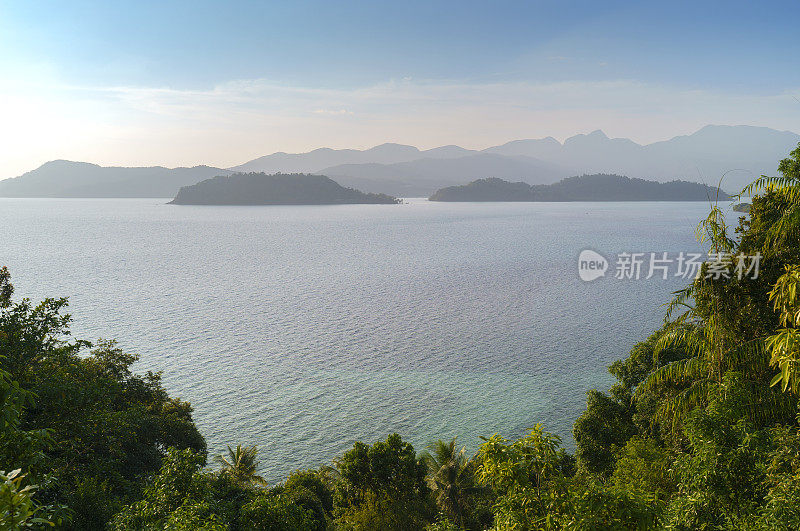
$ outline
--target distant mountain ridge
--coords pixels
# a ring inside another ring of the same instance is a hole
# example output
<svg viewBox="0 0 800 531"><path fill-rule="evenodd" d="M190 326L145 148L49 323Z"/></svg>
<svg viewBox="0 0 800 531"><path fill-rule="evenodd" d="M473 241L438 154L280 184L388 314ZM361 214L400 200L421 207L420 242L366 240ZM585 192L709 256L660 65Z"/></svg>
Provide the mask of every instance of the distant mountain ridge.
<svg viewBox="0 0 800 531"><path fill-rule="evenodd" d="M663 183L610 174L596 174L571 177L549 185L532 185L522 182L511 182L496 178L479 179L465 185L443 188L434 193L428 200L451 202L487 202L491 201L518 202L585 201L591 202L612 201L688 201L729 200L730 196L723 191L704 184L682 181L674 181Z"/></svg>
<svg viewBox="0 0 800 531"><path fill-rule="evenodd" d="M247 167L251 171L280 171L285 157L292 157L292 171L310 171L335 176L341 183L360 185L365 191L388 184L387 190L422 192L428 187L427 195L439 188L466 180L462 174L464 166L470 165L465 158L483 154L498 155L495 166L483 167L481 177L496 177L519 180L530 184L553 183L569 175L608 173L661 181L688 180L714 185L725 175L724 185L729 189L737 191L761 174L775 174L778 162L800 143L800 135L789 131L779 131L765 127L709 125L691 134L643 145L624 138L609 138L600 130L567 138L563 143L553 138L516 140L479 151L437 148L425 151L399 144L384 144L368 150L317 150L304 154L287 155L280 153L261 157L235 168ZM514 173L514 162L506 159L517 157L534 160L534 166L520 173ZM432 166L437 167L436 176L421 182L420 175ZM425 160L434 158L441 160L437 165Z"/></svg>
<svg viewBox="0 0 800 531"><path fill-rule="evenodd" d="M56 160L47 163L18 177L0 181L0 196L9 197L173 197L179 188L213 176L231 174L229 170L205 166L197 166L190 168L138 167L104 167L91 163Z"/></svg>
<svg viewBox="0 0 800 531"><path fill-rule="evenodd" d="M308 173L330 175L343 185L374 193L387 193L397 196L427 196L441 188L481 178L494 177L531 184L550 184L572 175L604 173L661 181L688 180L716 186L724 174L723 187L735 193L761 174L775 174L778 162L800 143L800 134L761 127L709 125L691 134L645 145L638 144L628 139L609 138L600 130L567 138L563 143L551 137L517 140L480 150L472 150L452 145L425 150L406 145L386 143L366 150L323 148L300 154L274 153L228 169L199 166L192 168L117 168L77 162L53 161L13 179L0 180L0 196L13 197L174 197L180 187L194 184L209 177L237 172Z"/></svg>
<svg viewBox="0 0 800 531"><path fill-rule="evenodd" d="M255 159L229 169L235 172L249 172L256 171L269 173L286 172L290 173L308 171L312 166L316 170L338 165L371 163L390 164L405 162L426 158L455 158L472 154L477 152L456 146L444 146L423 151L413 146L391 143L385 143L365 150L320 148L306 153L293 154L278 152Z"/></svg>

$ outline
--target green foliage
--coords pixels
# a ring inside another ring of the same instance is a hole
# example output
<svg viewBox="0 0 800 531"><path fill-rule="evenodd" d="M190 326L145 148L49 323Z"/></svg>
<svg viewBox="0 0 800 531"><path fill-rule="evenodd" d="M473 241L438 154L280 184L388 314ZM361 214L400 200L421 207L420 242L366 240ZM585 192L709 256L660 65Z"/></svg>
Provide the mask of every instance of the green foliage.
<svg viewBox="0 0 800 531"><path fill-rule="evenodd" d="M335 490L335 502L337 506L337 524L347 529L375 529L398 530L422 528L432 515L433 510L426 481L427 468L424 462L416 457L413 447L402 440L398 434L391 434L386 441L377 442L371 446L358 442L336 462L337 479Z"/></svg>
<svg viewBox="0 0 800 531"><path fill-rule="evenodd" d="M206 479L199 472L205 457L188 450L168 449L159 472L144 490L141 500L123 509L111 522L111 528L119 530L169 529L180 530L200 529L207 530L227 529L220 518L211 512L209 506L203 499L207 484Z"/></svg>
<svg viewBox="0 0 800 531"><path fill-rule="evenodd" d="M767 491L761 522L762 527L766 529L783 529L787 530L800 529L800 430L796 427L778 427L773 430L774 451L770 455L768 462L766 480Z"/></svg>
<svg viewBox="0 0 800 531"><path fill-rule="evenodd" d="M479 478L494 488L498 495L495 507L495 529L643 529L651 529L659 517L658 505L650 495L631 491L615 486L606 486L589 478L588 482L582 475L570 476L566 473L571 468L556 436L546 433L538 425L529 435L515 442L510 442L496 435L486 441L479 451Z"/></svg>
<svg viewBox="0 0 800 531"><path fill-rule="evenodd" d="M670 384L653 385L647 392L637 391L638 387L654 370L687 357L685 351L679 348L669 348L659 349L659 341L664 332L660 330L654 333L646 340L635 345L626 359L615 361L608 370L617 380L610 390L610 396L592 389L587 395L587 409L576 421L573 428L573 434L576 444L576 457L579 470L606 479L613 473L618 454L630 438L636 435L650 437L660 441L665 435L656 419L656 413L661 403L675 392L676 388Z"/></svg>
<svg viewBox="0 0 800 531"><path fill-rule="evenodd" d="M771 386L780 383L783 391L790 387L793 393L797 394L800 388L800 333L800 266L787 266L785 272L777 281L774 288L770 293L770 299L774 305L774 309L779 313L781 324L785 327L780 329L766 340L766 346L771 355L770 364L780 369L779 373L772 379Z"/></svg>
<svg viewBox="0 0 800 531"><path fill-rule="evenodd" d="M304 471L299 470L292 473L283 484L284 490L292 496L295 502L313 512L318 522L326 522L334 510L333 499L333 493L326 477L320 472L308 470Z"/></svg>
<svg viewBox="0 0 800 531"><path fill-rule="evenodd" d="M425 527L425 531L458 531L462 528L453 523L448 519L446 515L440 515L439 519Z"/></svg>
<svg viewBox="0 0 800 531"><path fill-rule="evenodd" d="M666 500L676 491L676 481L672 468L674 456L665 448L659 445L653 440L637 436L630 439L620 453L612 476L611 481L616 488L656 500Z"/></svg>
<svg viewBox="0 0 800 531"><path fill-rule="evenodd" d="M16 303L10 300L11 289L7 271L0 272L0 291L4 294L0 311L0 401L3 405L0 430L0 469L22 468L41 485L36 497L46 504L70 506L70 519L63 524L64 528L83 529L101 527L121 506L139 495L143 478L159 470L165 447L192 448L204 456L205 443L191 420L191 408L187 403L169 397L161 385L160 375L149 373L143 377L132 374L129 368L137 357L123 352L112 342L99 342L93 350L87 341L69 341L69 315L65 314L66 299L47 299L36 306L26 299Z"/></svg>
<svg viewBox="0 0 800 531"><path fill-rule="evenodd" d="M88 476L83 478L77 477L70 490L68 500L73 526L89 529L102 529L123 506L123 500L116 494L108 481L94 476Z"/></svg>
<svg viewBox="0 0 800 531"><path fill-rule="evenodd" d="M781 161L778 170L782 175L778 177L769 177L763 176L745 189L743 193L762 191L767 193L761 202L768 202L779 206L770 215L759 217L752 226L762 229L762 245L765 255L780 258L793 258L792 262L783 264L784 269L770 293L769 297L783 327L766 339L766 346L771 355L770 363L781 371L771 380L771 386L780 383L783 391L790 387L795 394L800 390L798 371L800 367L800 300L797 293L800 282L800 257L797 252L797 241L800 236L800 144L798 148L791 152L790 157Z"/></svg>
<svg viewBox="0 0 800 531"><path fill-rule="evenodd" d="M10 305L14 289L10 279L10 274L7 268L6 266L0 267L0 308L4 308Z"/></svg>
<svg viewBox="0 0 800 531"><path fill-rule="evenodd" d="M796 391L800 316L800 300L796 295L800 279L800 186L800 146L778 167L783 177L758 179L746 192L764 190L763 196L754 196L749 218L740 217L736 240L730 234L721 209L714 205L707 219L698 226L698 237L714 252L762 256L758 278L740 278L734 274L717 279L705 278L704 272L669 304L665 328L633 349L628 359L612 364L611 371L618 380L608 396L592 391L585 412L574 425L579 469L592 477L611 481L600 489L608 495L609 487L643 502L667 529L796 529L798 522L795 510L800 495L800 483L797 479L795 399L769 383ZM781 369L777 377L770 369L770 364ZM601 514L600 505L589 514ZM583 526L592 521L583 517Z"/></svg>
<svg viewBox="0 0 800 531"><path fill-rule="evenodd" d="M755 429L742 414L747 397L738 375L729 374L707 408L693 412L687 420L684 428L689 444L688 452L676 459L674 465L679 482L678 491L667 508L665 519L669 528L680 529L720 528L733 529L749 526L764 498L765 463L770 447L769 437L767 431Z"/></svg>
<svg viewBox="0 0 800 531"><path fill-rule="evenodd" d="M545 432L538 423L527 437L511 442L496 434L484 442L478 453L478 478L484 484L491 487L498 495L495 507L495 525L500 529L533 529L553 525L553 516L563 501L564 476L562 472L563 452L560 448L560 440L556 435Z"/></svg>
<svg viewBox="0 0 800 531"><path fill-rule="evenodd" d="M791 235L796 235L800 222L800 144L797 149L791 152L789 157L780 161L778 169L781 177L772 177L762 176L744 189L741 195L750 194L762 191L776 196L777 200L785 205L780 214L773 222L766 233L767 243L771 246L783 245Z"/></svg>
<svg viewBox="0 0 800 531"><path fill-rule="evenodd" d="M635 426L633 422L633 412L630 406L595 390L587 392L587 409L576 421L573 428L573 433L576 443L576 456L579 468L592 474L608 477L613 471L617 453L636 432Z"/></svg>
<svg viewBox="0 0 800 531"><path fill-rule="evenodd" d="M209 512L219 517L229 529L234 530L242 529L241 520L242 507L251 501L254 495L262 490L242 486L232 481L230 477L214 473L203 473L200 484L203 496L202 500L207 506Z"/></svg>
<svg viewBox="0 0 800 531"><path fill-rule="evenodd" d="M734 275L734 260L728 268L728 275L717 278L706 278L705 267L688 289L679 293L669 310L685 307L686 311L676 317L671 312L659 348L673 347L685 350L688 357L670 363L651 373L637 389L637 393L646 394L659 386L672 385L676 392L667 400L661 401L656 412L658 421L670 420L673 433L680 431L680 423L693 409L705 407L728 371L739 373L743 384L754 397L745 409L749 420L760 426L787 421L793 413L793 401L777 395L764 384L781 382L788 387L797 346L792 330L776 334L779 319L790 316L774 313L768 299L773 298L776 309L790 307L793 282L787 268L797 261L800 247L800 226L797 189L798 185L796 170L800 157L800 147L779 165L784 177L760 179L745 191L750 192L762 189L768 192L762 197L754 197L749 220L740 217L738 242L730 237L722 212L715 204L710 215L698 228L698 234L712 252L727 252L734 256L761 256L758 278ZM781 367L781 376L772 380L768 350L772 350L772 363Z"/></svg>
<svg viewBox="0 0 800 531"><path fill-rule="evenodd" d="M331 493L313 472L296 473L286 484L267 489L258 487L231 474L205 473L201 471L203 457L189 450L169 449L161 470L147 483L141 500L124 508L114 519L111 528L116 529L188 529L298 530L323 530L328 527L329 513L320 497L330 500Z"/></svg>
<svg viewBox="0 0 800 531"><path fill-rule="evenodd" d="M0 467L10 468L14 464L22 465L27 469L41 465L44 458L44 450L52 445L52 439L48 430L25 430L20 428L25 409L34 404L35 395L21 388L18 382L11 380L11 375L0 368Z"/></svg>
<svg viewBox="0 0 800 531"><path fill-rule="evenodd" d="M258 493L254 499L242 507L242 524L244 529L278 531L313 531L325 529L325 520L319 521L313 511L297 503L292 495L285 493L266 493Z"/></svg>
<svg viewBox="0 0 800 531"><path fill-rule="evenodd" d="M7 473L0 470L0 530L13 530L38 526L55 526L54 522L47 517L47 508L37 506L32 497L37 487L33 485L21 486L25 477L20 468Z"/></svg>
<svg viewBox="0 0 800 531"><path fill-rule="evenodd" d="M658 520L658 509L650 497L614 487L608 487L598 483L592 482L587 485L576 484L570 486L566 504L560 508L552 527L559 529L608 530L648 530L654 528Z"/></svg>

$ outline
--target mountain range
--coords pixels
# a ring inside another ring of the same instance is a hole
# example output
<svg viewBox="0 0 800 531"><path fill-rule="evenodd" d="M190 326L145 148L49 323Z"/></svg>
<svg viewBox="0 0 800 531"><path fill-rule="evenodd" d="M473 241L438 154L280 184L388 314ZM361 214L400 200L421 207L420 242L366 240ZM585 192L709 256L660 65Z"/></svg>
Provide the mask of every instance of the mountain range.
<svg viewBox="0 0 800 531"><path fill-rule="evenodd" d="M344 186L370 192L405 197L430 195L437 189L491 177L534 184L552 184L568 176L602 173L661 181L688 180L716 186L722 178L722 188L735 193L760 174L775 174L778 162L800 143L800 134L761 127L709 125L692 134L644 145L622 138L610 138L599 130L570 137L562 143L553 138L516 140L478 151L450 145L427 150L400 144L384 144L365 150L323 148L300 154L274 153L226 169L201 166L190 168L122 168L67 161L53 161L18 177L0 181L0 196L31 197L174 197L180 187L190 185L213 176L242 172L285 173L311 173L329 176Z"/></svg>
<svg viewBox="0 0 800 531"><path fill-rule="evenodd" d="M205 166L197 166L189 168L139 167L103 167L95 164L62 160L54 160L46 163L34 170L15 178L0 180L0 197L85 197L89 198L108 197L173 197L180 187L219 175L232 173L227 170Z"/></svg>

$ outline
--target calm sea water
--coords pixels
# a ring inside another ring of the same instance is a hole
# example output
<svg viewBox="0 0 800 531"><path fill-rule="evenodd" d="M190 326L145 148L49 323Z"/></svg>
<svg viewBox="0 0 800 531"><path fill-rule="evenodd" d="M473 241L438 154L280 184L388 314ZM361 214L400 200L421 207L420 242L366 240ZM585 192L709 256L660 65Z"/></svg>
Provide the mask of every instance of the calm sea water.
<svg viewBox="0 0 800 531"><path fill-rule="evenodd" d="M397 431L420 450L433 439L454 437L473 451L480 444L479 435L519 436L539 421L572 447L571 425L584 408L586 391L611 384L606 367L661 324L664 302L687 281L679 278L623 281L608 277L586 284L577 277L577 254L589 247L614 260L619 252L698 251L692 229L709 209L705 203L433 203L416 199L400 205L249 207L172 206L159 199L116 200L0 199L0 265L9 265L18 297L69 296L75 336L88 339L116 338L122 347L141 356L135 370L162 370L168 391L194 404L196 420L214 454L229 444L259 444L263 473L274 482L296 468L327 464L358 440L373 442Z"/></svg>

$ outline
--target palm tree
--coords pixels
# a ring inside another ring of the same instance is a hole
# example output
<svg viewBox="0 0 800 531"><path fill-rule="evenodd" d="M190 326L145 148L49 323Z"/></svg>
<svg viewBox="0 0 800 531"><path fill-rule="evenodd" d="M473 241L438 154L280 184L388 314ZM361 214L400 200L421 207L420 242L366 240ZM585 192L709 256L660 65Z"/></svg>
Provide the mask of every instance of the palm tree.
<svg viewBox="0 0 800 531"><path fill-rule="evenodd" d="M260 486L267 486L266 480L257 474L258 461L256 459L258 452L257 446L246 446L238 445L234 451L230 446L227 447L227 457L223 455L219 455L215 457L215 461L221 465L220 474L227 475L236 483L245 487Z"/></svg>
<svg viewBox="0 0 800 531"><path fill-rule="evenodd" d="M771 354L770 364L781 371L772 379L771 386L780 384L784 392L789 388L796 394L800 393L800 264L786 264L784 273L778 280L769 295L775 311L779 314L782 327L766 340L766 348ZM783 207L780 215L767 232L767 244L772 251L790 235L800 234L800 143L797 149L791 152L790 157L781 161L779 167L780 177L771 177L763 176L744 189L742 194L750 194L760 191L772 194Z"/></svg>
<svg viewBox="0 0 800 531"><path fill-rule="evenodd" d="M796 234L800 226L800 143L798 148L791 152L789 157L781 161L778 168L782 176L778 177L771 177L763 175L745 188L740 195L750 195L761 191L773 194L784 206L780 216L768 230L768 243L774 246L791 234Z"/></svg>
<svg viewBox="0 0 800 531"><path fill-rule="evenodd" d="M794 391L800 390L800 298L800 267L786 265L786 273L778 280L769 296L786 327L771 337L743 338L728 317L729 309L710 281L701 275L687 288L676 293L676 297L668 306L665 330L657 345L656 354L668 347L683 349L688 357L657 368L637 389L637 393L653 392L656 388L667 386L673 389L671 398L663 402L657 416L663 420L670 416L674 422L694 407L704 405L712 388L719 384L727 371L736 370L745 376L752 399L751 414L753 418L763 417L771 411L782 411L792 407L792 402L763 389L763 373L770 365L777 366L782 370L772 381L772 386L782 382L784 390L791 385ZM778 210L778 215L764 230L763 252L775 252L788 236L800 234L800 146L778 166L783 177L762 177L744 189L738 197L764 191L771 195ZM710 243L710 252L734 255L739 251L739 243L730 238L723 213L715 203L708 217L699 224L696 234L701 243ZM704 300L706 306L700 310L687 302ZM674 311L682 307L687 308L685 312L673 320Z"/></svg>
<svg viewBox="0 0 800 531"><path fill-rule="evenodd" d="M755 384L751 390L752 402L749 412L754 418L764 416L764 405L776 406L774 398L759 385L764 380L759 376L767 362L762 339L742 340L728 326L722 312L709 315L702 319L685 319L668 323L656 344L655 355L659 355L667 349L676 349L684 351L687 357L663 365L654 370L635 390L638 395L656 392L660 388L669 395L661 404L654 419L671 425L673 432L679 428L678 421L694 408L706 405L712 390L722 383L724 375L732 370L742 371L745 380L744 385ZM693 317L696 311L692 308L686 316Z"/></svg>
<svg viewBox="0 0 800 531"><path fill-rule="evenodd" d="M701 270L690 286L675 293L676 297L667 306L664 329L656 344L655 354L656 358L667 349L678 349L686 352L686 357L659 367L651 373L637 389L638 394L654 391L658 388L672 388L671 396L660 404L656 420L666 421L671 418L673 430L677 428L676 420L695 407L703 405L713 387L721 382L722 377L734 361L740 358L740 350L751 352L758 345L744 344L738 339L735 329L727 319L719 297L714 293L712 283L704 275L705 271ZM724 214L715 201L707 218L700 222L696 230L697 239L704 244L709 243L709 253L735 254L737 243L729 236ZM688 302L699 299L711 300L711 304L699 309ZM673 314L680 308L685 308L684 312L673 320Z"/></svg>
<svg viewBox="0 0 800 531"><path fill-rule="evenodd" d="M423 452L422 457L428 468L428 482L438 506L457 527L463 528L465 516L468 506L468 496L471 491L475 490L470 460L466 456L466 449L462 447L459 451L456 447L456 439L454 438L449 441L439 440L428 446L428 451Z"/></svg>

